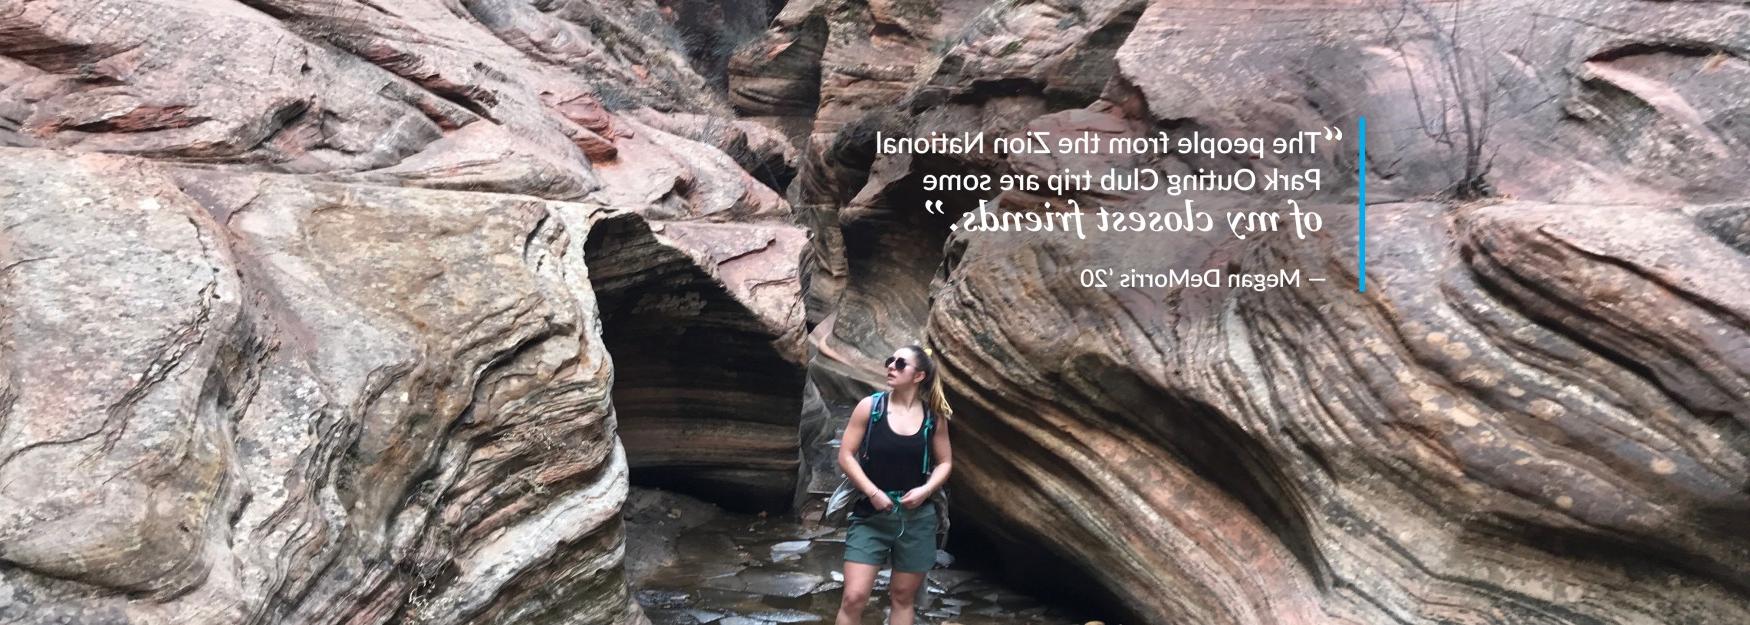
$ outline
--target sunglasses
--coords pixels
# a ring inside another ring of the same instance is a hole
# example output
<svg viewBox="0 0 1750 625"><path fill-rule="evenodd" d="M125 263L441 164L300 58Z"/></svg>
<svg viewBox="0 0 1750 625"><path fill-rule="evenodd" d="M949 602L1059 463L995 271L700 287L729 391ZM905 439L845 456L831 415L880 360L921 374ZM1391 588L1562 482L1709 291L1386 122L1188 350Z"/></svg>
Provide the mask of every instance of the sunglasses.
<svg viewBox="0 0 1750 625"><path fill-rule="evenodd" d="M904 371L908 365L908 363L906 359L902 357L889 357L884 363L886 367L891 367L898 371Z"/></svg>

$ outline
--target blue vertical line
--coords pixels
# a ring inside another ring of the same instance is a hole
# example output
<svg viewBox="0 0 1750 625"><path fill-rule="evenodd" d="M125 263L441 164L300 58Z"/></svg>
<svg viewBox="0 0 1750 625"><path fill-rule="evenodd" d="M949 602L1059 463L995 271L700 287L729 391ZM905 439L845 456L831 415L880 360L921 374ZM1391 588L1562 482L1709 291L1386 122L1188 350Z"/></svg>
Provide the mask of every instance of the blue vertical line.
<svg viewBox="0 0 1750 625"><path fill-rule="evenodd" d="M1359 217L1358 236L1358 251L1359 283L1358 292L1364 293L1366 289L1366 214L1367 210L1366 197L1366 171L1367 167L1366 146L1366 121L1364 117L1358 117L1358 179L1359 183L1358 204Z"/></svg>

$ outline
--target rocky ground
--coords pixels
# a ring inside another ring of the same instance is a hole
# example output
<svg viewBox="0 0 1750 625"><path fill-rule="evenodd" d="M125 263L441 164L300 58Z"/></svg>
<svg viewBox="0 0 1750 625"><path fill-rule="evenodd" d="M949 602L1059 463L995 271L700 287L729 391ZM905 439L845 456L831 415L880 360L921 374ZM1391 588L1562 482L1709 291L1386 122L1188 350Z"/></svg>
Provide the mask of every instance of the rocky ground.
<svg viewBox="0 0 1750 625"><path fill-rule="evenodd" d="M635 597L655 625L772 625L790 623L832 623L840 603L844 530L808 526L784 516L729 513L695 499L656 490L633 488L624 510L627 526L626 562ZM956 567L952 555L938 551L938 567L930 572L918 602L919 624L941 625L1050 624L1083 623L1066 613L986 579L978 571ZM876 594L862 621L867 625L884 623L887 570L877 578Z"/></svg>

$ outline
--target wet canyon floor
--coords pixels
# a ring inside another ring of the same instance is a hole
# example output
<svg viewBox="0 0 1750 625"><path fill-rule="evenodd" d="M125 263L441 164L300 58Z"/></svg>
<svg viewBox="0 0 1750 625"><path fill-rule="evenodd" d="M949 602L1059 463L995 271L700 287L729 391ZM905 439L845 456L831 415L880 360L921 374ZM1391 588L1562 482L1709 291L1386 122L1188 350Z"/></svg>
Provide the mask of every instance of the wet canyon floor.
<svg viewBox="0 0 1750 625"><path fill-rule="evenodd" d="M655 625L759 625L801 623L833 623L842 596L843 529L810 528L788 515L765 517L727 512L693 498L659 490L634 488L624 510L627 537L626 560L636 598ZM985 625L989 624L1054 625L1083 622L1071 614L996 584L978 571L954 567L951 556L938 551L938 561L917 601L918 624ZM862 624L880 625L887 620L886 570L882 571Z"/></svg>

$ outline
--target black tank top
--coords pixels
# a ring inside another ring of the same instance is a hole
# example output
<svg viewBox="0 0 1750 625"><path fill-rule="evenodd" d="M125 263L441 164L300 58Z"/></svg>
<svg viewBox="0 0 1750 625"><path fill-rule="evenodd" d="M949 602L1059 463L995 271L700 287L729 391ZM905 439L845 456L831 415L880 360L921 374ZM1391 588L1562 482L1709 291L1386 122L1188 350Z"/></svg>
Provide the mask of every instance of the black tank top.
<svg viewBox="0 0 1750 625"><path fill-rule="evenodd" d="M870 424L866 446L867 457L860 464L866 476L882 491L897 491L904 492L923 485L927 482L924 464L925 449L928 441L921 423L918 432L908 436L901 436L892 429L891 420L885 416L878 421ZM866 498L858 501L853 511L862 515L873 515L876 511Z"/></svg>

